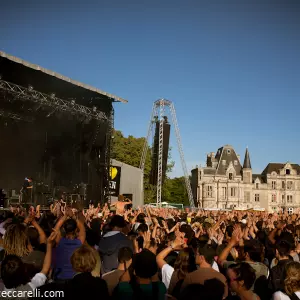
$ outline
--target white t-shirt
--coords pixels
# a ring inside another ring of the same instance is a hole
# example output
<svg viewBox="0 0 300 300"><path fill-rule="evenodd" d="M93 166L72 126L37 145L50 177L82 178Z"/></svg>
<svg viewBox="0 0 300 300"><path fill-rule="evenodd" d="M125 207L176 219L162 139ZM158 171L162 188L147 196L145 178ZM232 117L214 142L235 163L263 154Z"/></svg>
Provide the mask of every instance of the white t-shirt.
<svg viewBox="0 0 300 300"><path fill-rule="evenodd" d="M218 265L215 261L214 261L212 265L212 267L215 271L220 272Z"/></svg>
<svg viewBox="0 0 300 300"><path fill-rule="evenodd" d="M168 290L170 284L171 278L173 274L174 270L174 268L167 264L165 264L162 268L162 281L165 285Z"/></svg>
<svg viewBox="0 0 300 300"><path fill-rule="evenodd" d="M290 297L282 292L280 291L276 292L273 295L272 300L290 300ZM295 292L296 296L300 299L300 291L296 291L298 292Z"/></svg>
<svg viewBox="0 0 300 300"><path fill-rule="evenodd" d="M28 284L32 287L33 290L45 284L45 283L47 279L46 275L42 273L38 273L30 280L32 281Z"/></svg>
<svg viewBox="0 0 300 300"><path fill-rule="evenodd" d="M42 273L37 273L31 280L28 284L29 284L29 285L32 289L33 290L34 290L39 287L45 284L45 283L47 279L46 275ZM7 291L11 291L16 289L9 289L5 288L4 290Z"/></svg>

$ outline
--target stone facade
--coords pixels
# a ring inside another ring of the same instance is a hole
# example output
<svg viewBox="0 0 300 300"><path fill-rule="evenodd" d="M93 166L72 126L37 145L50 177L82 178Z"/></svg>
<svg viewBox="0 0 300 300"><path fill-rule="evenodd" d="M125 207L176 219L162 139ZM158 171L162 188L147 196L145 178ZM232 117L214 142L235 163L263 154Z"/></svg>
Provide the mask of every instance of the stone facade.
<svg viewBox="0 0 300 300"><path fill-rule="evenodd" d="M282 163L269 163L261 174L252 174L252 170L248 148L246 151L243 166L241 165L240 158L236 153L232 146L226 145L218 150L216 154L212 152L207 155L206 167L197 167L192 170L192 189L195 202L198 207L207 208L230 209L258 209L262 208L271 212L280 211L284 209L291 212L296 208L300 208L300 167L298 164Z"/></svg>

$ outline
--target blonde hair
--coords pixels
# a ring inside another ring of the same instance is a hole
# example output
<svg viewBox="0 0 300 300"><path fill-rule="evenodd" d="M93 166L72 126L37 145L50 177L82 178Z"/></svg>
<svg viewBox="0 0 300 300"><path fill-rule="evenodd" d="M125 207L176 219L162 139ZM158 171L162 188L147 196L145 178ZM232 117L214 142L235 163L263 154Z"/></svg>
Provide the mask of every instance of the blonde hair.
<svg viewBox="0 0 300 300"><path fill-rule="evenodd" d="M286 293L290 296L294 293L298 291L300 291L300 263L298 262L290 262L286 267L286 277L284 281L284 285Z"/></svg>
<svg viewBox="0 0 300 300"><path fill-rule="evenodd" d="M20 224L11 224L7 229L4 236L3 246L5 250L5 254L8 255L15 255L19 257L23 257L28 255L30 251L29 250L29 246L30 244L29 239L27 233L27 229L24 225Z"/></svg>
<svg viewBox="0 0 300 300"><path fill-rule="evenodd" d="M77 272L92 272L95 268L97 264L97 261L96 250L87 245L82 245L82 246L75 250L72 255L71 258L71 262L73 269Z"/></svg>

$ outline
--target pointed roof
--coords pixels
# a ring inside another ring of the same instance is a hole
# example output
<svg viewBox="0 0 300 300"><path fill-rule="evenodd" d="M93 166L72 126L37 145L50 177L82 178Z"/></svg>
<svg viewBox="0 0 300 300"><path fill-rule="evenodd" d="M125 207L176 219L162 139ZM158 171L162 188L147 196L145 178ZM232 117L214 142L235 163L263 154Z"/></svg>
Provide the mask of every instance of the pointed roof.
<svg viewBox="0 0 300 300"><path fill-rule="evenodd" d="M245 169L251 169L251 164L250 157L248 149L248 148L247 146L246 150L244 162L243 167Z"/></svg>

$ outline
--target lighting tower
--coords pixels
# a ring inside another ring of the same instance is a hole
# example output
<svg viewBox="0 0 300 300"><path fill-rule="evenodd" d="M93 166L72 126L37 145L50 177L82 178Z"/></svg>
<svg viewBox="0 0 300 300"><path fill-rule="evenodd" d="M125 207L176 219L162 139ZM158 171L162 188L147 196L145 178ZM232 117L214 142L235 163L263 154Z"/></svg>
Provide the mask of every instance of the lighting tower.
<svg viewBox="0 0 300 300"><path fill-rule="evenodd" d="M190 205L193 209L195 207L188 173L185 161L184 156L178 124L174 105L172 101L164 99L160 99L155 101L153 105L150 122L148 128L147 136L145 142L140 163L140 169L144 172L145 162L149 145L149 141L154 124L153 120L156 119L159 121L159 134L158 157L157 196L157 206L161 206L162 183L163 179L163 154L164 122L164 118L167 107L170 111L171 117L171 123L174 126L178 149L179 151L181 163L184 175L185 183Z"/></svg>

